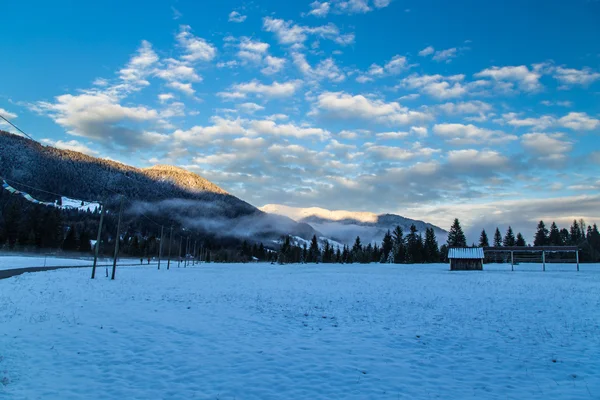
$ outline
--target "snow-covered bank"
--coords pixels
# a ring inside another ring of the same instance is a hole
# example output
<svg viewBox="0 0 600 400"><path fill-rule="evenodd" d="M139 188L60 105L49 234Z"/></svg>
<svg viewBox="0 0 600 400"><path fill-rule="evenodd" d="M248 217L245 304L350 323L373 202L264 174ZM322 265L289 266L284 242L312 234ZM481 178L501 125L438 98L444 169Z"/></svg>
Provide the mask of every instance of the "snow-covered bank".
<svg viewBox="0 0 600 400"><path fill-rule="evenodd" d="M543 272L510 272L510 265L491 266L484 272L449 272L447 265L242 265L204 265L193 268L175 268L169 271L135 267L119 269L116 282L103 278L91 281L88 270L64 270L28 274L0 281L0 394L13 399L44 398L72 398L331 399L465 398L590 399L600 397L600 358L596 355L600 345L600 266L582 266L582 271Z"/></svg>

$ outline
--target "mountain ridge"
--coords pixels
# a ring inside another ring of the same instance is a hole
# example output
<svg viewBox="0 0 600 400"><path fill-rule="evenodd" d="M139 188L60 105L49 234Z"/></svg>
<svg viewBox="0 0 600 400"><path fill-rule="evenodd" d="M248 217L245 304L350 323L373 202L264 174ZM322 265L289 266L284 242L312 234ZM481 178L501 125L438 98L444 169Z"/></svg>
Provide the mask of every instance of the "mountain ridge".
<svg viewBox="0 0 600 400"><path fill-rule="evenodd" d="M280 215L284 215L297 221L308 223L321 233L335 240L348 244L352 244L357 235L365 242L380 242L387 230L391 230L400 225L405 232L409 231L411 225L415 224L420 233L424 233L427 228L433 228L439 240L446 240L447 231L435 225L419 220L412 219L391 213L377 214L370 212L357 212L342 210L330 210L318 207L301 208L275 204L268 204L258 208L263 211Z"/></svg>

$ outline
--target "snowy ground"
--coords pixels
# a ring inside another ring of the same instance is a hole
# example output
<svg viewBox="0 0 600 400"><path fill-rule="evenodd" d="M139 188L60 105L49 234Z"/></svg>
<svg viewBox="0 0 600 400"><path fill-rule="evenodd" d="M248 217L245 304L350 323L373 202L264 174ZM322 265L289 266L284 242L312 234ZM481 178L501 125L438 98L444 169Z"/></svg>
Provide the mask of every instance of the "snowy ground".
<svg viewBox="0 0 600 400"><path fill-rule="evenodd" d="M6 256L0 255L0 270L37 267L68 266L92 266L93 262L93 257L66 258L67 257L39 256L20 256L10 255ZM125 259L120 259L118 265L133 264L139 264L139 259ZM112 258L98 258L98 265L112 265ZM151 264L156 264L156 261L151 260ZM144 265L147 265L147 260L144 260Z"/></svg>
<svg viewBox="0 0 600 400"><path fill-rule="evenodd" d="M600 265L584 265L578 274L573 265L556 267L564 271L541 272L541 265L512 273L509 265L487 266L484 272L449 272L446 265L405 266L375 265L210 265L168 270L136 267L118 269L115 282L104 278L90 281L88 268L32 273L0 281L0 398L21 399L90 399L417 399L600 399Z"/></svg>

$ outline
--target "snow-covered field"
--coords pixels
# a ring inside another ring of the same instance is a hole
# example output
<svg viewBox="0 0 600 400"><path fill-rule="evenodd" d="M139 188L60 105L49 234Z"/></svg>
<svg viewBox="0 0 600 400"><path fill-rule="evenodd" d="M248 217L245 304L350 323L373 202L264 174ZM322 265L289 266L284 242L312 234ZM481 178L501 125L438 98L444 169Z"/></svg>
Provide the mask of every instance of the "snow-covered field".
<svg viewBox="0 0 600 400"><path fill-rule="evenodd" d="M42 256L20 256L10 255L6 256L0 255L0 270L37 267L72 266L91 266L93 263L93 257L68 258L64 257L54 257L50 256L46 257ZM133 264L139 263L139 259L131 259L125 258L123 259L119 259L118 265ZM112 265L112 259L108 258L98 258L98 265ZM156 264L156 261L151 260L151 264ZM147 264L147 260L144 260L144 264Z"/></svg>
<svg viewBox="0 0 600 400"><path fill-rule="evenodd" d="M484 272L449 272L446 265L204 265L191 268L154 269L135 267L119 269L115 282L104 278L89 280L89 268L32 273L0 281L0 398L21 399L381 399L600 399L600 265L584 265L578 274L570 264L542 273L540 265L512 273L509 265L487 266Z"/></svg>

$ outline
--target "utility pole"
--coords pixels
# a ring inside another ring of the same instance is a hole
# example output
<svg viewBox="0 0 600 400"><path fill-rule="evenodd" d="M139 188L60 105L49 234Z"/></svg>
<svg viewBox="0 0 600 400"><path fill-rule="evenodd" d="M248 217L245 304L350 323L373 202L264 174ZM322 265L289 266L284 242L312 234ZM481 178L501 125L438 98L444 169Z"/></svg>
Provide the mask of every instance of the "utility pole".
<svg viewBox="0 0 600 400"><path fill-rule="evenodd" d="M196 261L196 255L197 257L196 248L197 250L196 246L197 242L198 241L194 240L194 247L193 254L192 265L195 265Z"/></svg>
<svg viewBox="0 0 600 400"><path fill-rule="evenodd" d="M180 240L178 252L178 268L180 267L181 259L181 249L183 236L180 236Z"/></svg>
<svg viewBox="0 0 600 400"><path fill-rule="evenodd" d="M188 236L186 240L186 247L185 258L185 262L184 266L187 267L188 263L188 256L190 252L190 237Z"/></svg>
<svg viewBox="0 0 600 400"><path fill-rule="evenodd" d="M94 259L92 271L91 279L95 279L95 275L97 263L98 253L99 255L99 249L101 241L101 234L103 223L105 212L105 202L101 204L101 213L98 231L96 243L95 248Z"/></svg>
<svg viewBox="0 0 600 400"><path fill-rule="evenodd" d="M162 249L164 230L164 226L161 226L161 232L159 248L158 268L159 271L160 269L160 267L162 255Z"/></svg>
<svg viewBox="0 0 600 400"><path fill-rule="evenodd" d="M170 231L170 239L168 257L167 269L168 271L170 267L171 251L172 246L173 230L173 226L171 226Z"/></svg>
<svg viewBox="0 0 600 400"><path fill-rule="evenodd" d="M118 221L116 238L115 249L111 279L112 280L116 279L115 278L117 261L119 248L120 236L120 227L123 208L124 198L125 197L121 196L120 207Z"/></svg>

